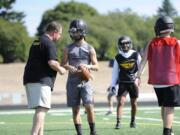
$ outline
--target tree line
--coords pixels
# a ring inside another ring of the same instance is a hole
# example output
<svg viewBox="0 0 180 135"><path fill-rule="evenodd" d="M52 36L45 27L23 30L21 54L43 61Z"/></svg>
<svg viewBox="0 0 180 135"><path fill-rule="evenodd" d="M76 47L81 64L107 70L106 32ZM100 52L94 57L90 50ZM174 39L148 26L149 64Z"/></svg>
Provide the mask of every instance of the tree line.
<svg viewBox="0 0 180 135"><path fill-rule="evenodd" d="M149 40L154 37L154 24L157 17L161 15L167 15L173 17L175 24L175 31L174 35L180 38L180 24L177 23L180 22L180 18L176 10L171 3L170 0L164 0L161 7L157 10L157 14L153 16L141 16L129 9L123 10L125 11L116 10L109 12L106 14L101 14L94 8L85 3L76 2L74 1L64 2L60 2L54 9L48 10L43 14L42 19L37 29L37 35L34 37L29 37L27 30L23 23L23 19L25 16L23 12L19 12L13 11L13 4L17 0L2 0L0 3L0 62L4 63L8 63L18 61L24 62L27 60L29 48L33 40L43 33L46 25L50 22L54 20L59 21L63 26L63 37L61 41L57 43L58 51L58 55L60 59L62 56L62 50L65 46L71 42L68 31L70 22L76 18L80 18L85 20L87 24L88 29L88 33L86 39L89 43L93 45L97 52L98 60L107 60L113 58L117 52L117 41L120 36L125 35L130 36L133 42L133 46L135 49L142 50L146 45Z"/></svg>

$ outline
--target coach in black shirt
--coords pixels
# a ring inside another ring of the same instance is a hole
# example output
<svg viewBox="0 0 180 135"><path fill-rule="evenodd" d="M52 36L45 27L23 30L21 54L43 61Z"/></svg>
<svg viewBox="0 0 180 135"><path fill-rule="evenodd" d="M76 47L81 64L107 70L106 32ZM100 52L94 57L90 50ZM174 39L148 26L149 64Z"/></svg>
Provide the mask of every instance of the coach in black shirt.
<svg viewBox="0 0 180 135"><path fill-rule="evenodd" d="M57 58L57 50L54 41L56 41L61 38L62 31L62 27L59 23L55 22L50 22L47 26L45 34L42 35L39 39L34 41L30 49L29 56L25 69L24 73L23 82L26 88L27 97L28 103L28 108L32 108L35 109L35 112L33 120L33 126L31 131L31 135L43 135L44 119L47 112L51 107L51 92L53 89L54 84L56 76L56 74L58 71L61 75L65 73L65 69L62 67L60 65Z"/></svg>

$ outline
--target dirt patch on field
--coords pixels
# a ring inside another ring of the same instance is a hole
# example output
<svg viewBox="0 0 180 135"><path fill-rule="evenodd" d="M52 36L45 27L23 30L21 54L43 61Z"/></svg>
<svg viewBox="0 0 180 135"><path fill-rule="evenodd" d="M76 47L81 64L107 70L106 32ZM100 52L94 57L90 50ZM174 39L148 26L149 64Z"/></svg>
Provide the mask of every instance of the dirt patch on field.
<svg viewBox="0 0 180 135"><path fill-rule="evenodd" d="M23 63L16 63L14 64L0 64L0 105L9 104L26 104L27 102L26 100L26 96L24 88L22 81L24 68L25 64ZM100 68L98 72L93 72L94 78L92 82L94 87L94 93L95 101L98 102L106 102L107 92L107 88L109 85L111 80L111 76L112 68L108 67L108 62L99 62L99 64ZM53 92L52 103L57 103L63 104L61 103L66 103L66 94L65 85L66 87L67 72L66 74L62 76L58 75L55 84L54 90ZM154 91L153 90L151 86L147 84L147 69L146 69L142 77L142 83L140 88L140 92L143 93L151 93Z"/></svg>

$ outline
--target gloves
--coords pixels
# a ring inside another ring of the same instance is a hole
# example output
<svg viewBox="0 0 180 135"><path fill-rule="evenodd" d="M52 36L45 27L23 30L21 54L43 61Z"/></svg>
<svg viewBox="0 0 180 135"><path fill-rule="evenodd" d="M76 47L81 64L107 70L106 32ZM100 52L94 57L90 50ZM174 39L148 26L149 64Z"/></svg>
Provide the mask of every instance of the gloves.
<svg viewBox="0 0 180 135"><path fill-rule="evenodd" d="M117 91L116 90L114 86L112 86L114 87L110 86L107 88L108 93L109 92Z"/></svg>
<svg viewBox="0 0 180 135"><path fill-rule="evenodd" d="M111 87L111 91L112 93L116 93L116 89L113 85L113 87Z"/></svg>
<svg viewBox="0 0 180 135"><path fill-rule="evenodd" d="M116 89L113 85L113 87L109 86L107 90L107 92L114 94L116 93Z"/></svg>

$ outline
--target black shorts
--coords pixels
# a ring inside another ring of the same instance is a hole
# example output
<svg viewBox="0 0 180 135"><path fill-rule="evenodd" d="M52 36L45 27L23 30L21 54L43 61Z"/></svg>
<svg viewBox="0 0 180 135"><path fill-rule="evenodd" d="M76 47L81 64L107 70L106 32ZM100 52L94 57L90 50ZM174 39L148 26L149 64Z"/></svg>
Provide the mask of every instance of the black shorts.
<svg viewBox="0 0 180 135"><path fill-rule="evenodd" d="M138 98L139 92L139 90L137 86L133 83L119 83L118 96L117 94L118 97L123 96L125 96L129 93L130 98Z"/></svg>
<svg viewBox="0 0 180 135"><path fill-rule="evenodd" d="M159 106L170 107L175 107L180 106L180 87L179 85L175 85L173 86L162 88L154 88L158 101Z"/></svg>

